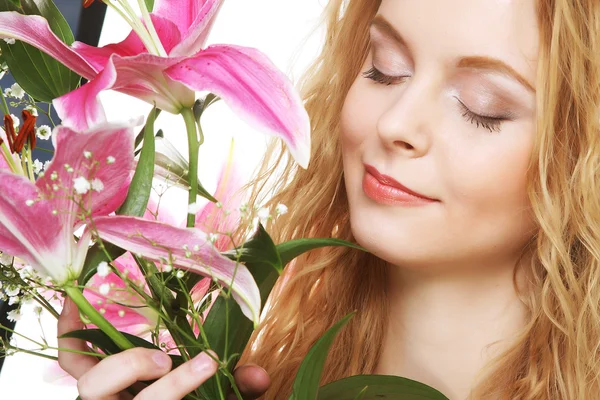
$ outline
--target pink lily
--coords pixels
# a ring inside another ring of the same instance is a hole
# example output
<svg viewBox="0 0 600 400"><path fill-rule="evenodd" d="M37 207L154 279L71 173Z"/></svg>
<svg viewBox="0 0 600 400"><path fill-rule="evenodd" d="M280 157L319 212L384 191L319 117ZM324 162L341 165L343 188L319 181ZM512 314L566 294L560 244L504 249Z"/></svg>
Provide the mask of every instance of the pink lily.
<svg viewBox="0 0 600 400"><path fill-rule="evenodd" d="M144 25L131 15L129 21L135 29L122 42L98 48L76 42L68 47L53 34L44 18L37 16L28 16L13 12L0 12L0 37L22 40L40 49L92 82L100 73L108 68L113 76L105 80L103 89L112 89L137 97L166 111L176 114L192 107L195 100L195 91L210 91L219 96L244 119L269 133L282 137L300 166L307 167L310 155L310 123L301 101L289 79L274 66L266 56L255 49L232 45L213 45L202 48L223 0L156 0L154 13L148 14L143 1L139 1L144 18ZM85 86L54 101L58 109L64 110L63 101L85 110L86 101L72 100L85 98ZM69 120L85 113L76 112L71 115L60 114L66 124L77 127L77 121ZM109 5L115 7L112 2L104 1Z"/></svg>
<svg viewBox="0 0 600 400"><path fill-rule="evenodd" d="M148 259L159 263L159 267L175 267L195 272L206 276L210 276L222 285L230 288L233 296L239 304L245 315L256 323L258 322L261 301L260 294L252 276L246 267L236 263L221 255L219 250L207 234L196 228L184 228L176 227L160 222L141 218L120 216L94 218L94 227L101 238L135 254L140 254ZM233 225L225 219L216 218L211 222L219 228ZM206 206L207 213L211 209L212 203ZM229 241L219 241L219 247ZM207 229L207 221L203 221L202 225Z"/></svg>
<svg viewBox="0 0 600 400"><path fill-rule="evenodd" d="M95 275L88 284L84 294L95 308L102 312L105 318L120 330L143 337L147 336L156 328L158 317L155 312L143 306L141 299L126 288L126 284L113 272L106 276ZM228 162L221 171L218 181L215 197L228 201L220 208L210 201L196 214L196 226L200 227L207 232L229 232L236 226L239 216L236 210L240 207L239 197L234 196L242 185L241 177L234 163L234 158L230 155ZM127 253L113 262L114 267L122 273L127 270L127 277L133 281L141 282L139 286L149 294L149 290L144 282L144 277L130 254ZM147 212L144 217L149 220L157 219L162 222L176 226L185 224L184 219L176 219L163 204L161 208L156 200L151 199ZM205 278L192 288L190 295L194 304L198 304L206 295L210 279ZM215 241L214 246L222 252L233 248L228 236L222 235ZM173 344L166 331L161 334L160 343L166 343L168 348ZM100 287L107 283L111 289L107 296L100 295ZM195 327L196 332L200 329Z"/></svg>
<svg viewBox="0 0 600 400"><path fill-rule="evenodd" d="M91 131L80 133L63 126L56 127L54 134L56 153L44 176L40 177L35 184L23 177L4 170L0 171L0 250L22 259L43 275L52 278L58 286L77 279L82 269L90 239L89 235L85 235L76 243L73 236L76 225L92 216L106 215L114 211L123 202L125 193L122 189L127 182L129 174L122 171L129 171L133 163L133 143L135 134L130 124L104 124Z"/></svg>

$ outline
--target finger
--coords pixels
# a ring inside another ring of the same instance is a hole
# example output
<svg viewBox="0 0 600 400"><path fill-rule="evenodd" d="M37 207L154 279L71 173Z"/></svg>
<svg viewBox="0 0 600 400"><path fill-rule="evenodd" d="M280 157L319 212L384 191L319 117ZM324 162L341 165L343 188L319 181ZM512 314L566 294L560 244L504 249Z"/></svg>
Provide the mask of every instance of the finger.
<svg viewBox="0 0 600 400"><path fill-rule="evenodd" d="M262 368L254 364L246 364L235 369L234 374L235 382L244 398L250 400L256 399L263 395L266 392L270 385L270 378L267 372Z"/></svg>
<svg viewBox="0 0 600 400"><path fill-rule="evenodd" d="M197 388L209 378L215 374L218 368L217 362L206 353L202 353L193 359L185 363L172 371L145 389L136 396L134 400L153 400L157 399L166 400L179 400ZM216 357L214 353L211 356Z"/></svg>
<svg viewBox="0 0 600 400"><path fill-rule="evenodd" d="M138 381L142 381L156 379L168 373L171 368L171 360L169 356L161 351L142 348L133 348L110 356L104 359L82 376L78 381L78 389L82 399L98 399L108 398L125 390Z"/></svg>
<svg viewBox="0 0 600 400"><path fill-rule="evenodd" d="M63 334L84 328L84 323L80 320L78 308L68 296L65 300L63 309L58 320L57 328L58 344L58 348L65 348L77 351L90 352L89 348L83 340L70 338L60 338ZM58 362L61 368L77 380L99 362L95 357L64 351L58 351Z"/></svg>

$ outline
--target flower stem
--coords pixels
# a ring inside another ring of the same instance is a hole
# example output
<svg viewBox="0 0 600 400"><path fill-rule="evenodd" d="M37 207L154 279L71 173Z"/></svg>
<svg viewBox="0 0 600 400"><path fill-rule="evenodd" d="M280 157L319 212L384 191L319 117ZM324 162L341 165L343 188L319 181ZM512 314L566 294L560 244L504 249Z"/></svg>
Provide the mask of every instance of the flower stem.
<svg viewBox="0 0 600 400"><path fill-rule="evenodd" d="M138 0L139 7L148 32L150 37L155 45L155 49L156 48L160 56L167 57L166 51L164 48L152 21L144 0Z"/></svg>
<svg viewBox="0 0 600 400"><path fill-rule="evenodd" d="M188 173L190 189L189 194L188 204L192 204L197 201L198 185L198 159L199 143L194 115L194 114L191 108L182 108L181 114L185 122L187 132L189 152L189 173ZM195 215L188 212L187 219L187 227L195 227Z"/></svg>
<svg viewBox="0 0 600 400"><path fill-rule="evenodd" d="M148 31L137 19L138 18L135 13L131 8L128 3L128 1L121 1L117 2L126 10L124 11L122 10L110 1L104 0L103 2L112 9L131 26L134 31L136 32L148 51L156 55L160 55L159 51L152 39Z"/></svg>
<svg viewBox="0 0 600 400"><path fill-rule="evenodd" d="M135 347L131 342L98 312L87 300L80 289L74 286L67 286L64 289L66 293L75 303L81 312L88 317L90 321L111 338L118 347L123 350L129 349Z"/></svg>

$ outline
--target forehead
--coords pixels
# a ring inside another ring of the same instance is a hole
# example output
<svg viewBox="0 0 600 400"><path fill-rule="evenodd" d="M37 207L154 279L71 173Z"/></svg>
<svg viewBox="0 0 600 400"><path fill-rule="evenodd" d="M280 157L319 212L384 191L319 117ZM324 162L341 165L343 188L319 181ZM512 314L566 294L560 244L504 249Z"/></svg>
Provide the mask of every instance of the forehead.
<svg viewBox="0 0 600 400"><path fill-rule="evenodd" d="M383 0L377 14L383 16L401 35L408 46L415 61L436 59L441 62L448 63L465 56L486 56L504 61L529 79L534 80L539 40L535 0Z"/></svg>

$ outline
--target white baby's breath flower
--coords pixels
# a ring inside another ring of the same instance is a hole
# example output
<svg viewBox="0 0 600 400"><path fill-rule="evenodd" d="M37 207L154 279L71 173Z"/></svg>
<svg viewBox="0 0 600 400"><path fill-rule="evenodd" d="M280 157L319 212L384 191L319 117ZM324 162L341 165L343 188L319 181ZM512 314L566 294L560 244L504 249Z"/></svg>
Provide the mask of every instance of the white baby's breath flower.
<svg viewBox="0 0 600 400"><path fill-rule="evenodd" d="M287 206L281 203L277 204L277 205L275 209L277 217L278 216L286 214L288 211L288 210Z"/></svg>
<svg viewBox="0 0 600 400"><path fill-rule="evenodd" d="M166 264L163 269L163 271L168 273L172 271L173 269L172 265L168 264Z"/></svg>
<svg viewBox="0 0 600 400"><path fill-rule="evenodd" d="M36 129L36 136L41 139L44 140L49 140L52 134L52 129L47 125L42 125L37 128Z"/></svg>
<svg viewBox="0 0 600 400"><path fill-rule="evenodd" d="M208 235L208 239L213 245L216 242L219 236L218 234L213 233L209 233Z"/></svg>
<svg viewBox="0 0 600 400"><path fill-rule="evenodd" d="M119 310L118 312L118 316L122 318L123 317L125 316L125 311L123 310Z"/></svg>
<svg viewBox="0 0 600 400"><path fill-rule="evenodd" d="M19 118L15 115L14 114L10 114L11 117L13 121L13 125L14 129L16 129L20 126L20 122Z"/></svg>
<svg viewBox="0 0 600 400"><path fill-rule="evenodd" d="M50 160L45 162L44 163L44 170L47 170L51 162Z"/></svg>
<svg viewBox="0 0 600 400"><path fill-rule="evenodd" d="M86 150L86 151L83 152L84 156L86 159L90 159L92 157L92 153L91 152Z"/></svg>
<svg viewBox="0 0 600 400"><path fill-rule="evenodd" d="M12 94L10 88L5 88L4 92L3 93L5 97L12 97Z"/></svg>
<svg viewBox="0 0 600 400"><path fill-rule="evenodd" d="M184 277L185 273L184 275L184 271L180 270L179 269L176 273L176 277L180 279Z"/></svg>
<svg viewBox="0 0 600 400"><path fill-rule="evenodd" d="M103 261L98 264L97 271L98 276L103 277L107 277L111 272L111 270L107 262Z"/></svg>
<svg viewBox="0 0 600 400"><path fill-rule="evenodd" d="M189 203L188 210L188 214L192 214L195 215L199 211L201 207L195 202L190 204Z"/></svg>
<svg viewBox="0 0 600 400"><path fill-rule="evenodd" d="M33 161L33 170L35 174L40 174L41 170L42 171L44 164L37 159Z"/></svg>
<svg viewBox="0 0 600 400"><path fill-rule="evenodd" d="M113 164L116 160L115 161L115 157L111 156L108 156L107 159L107 164Z"/></svg>
<svg viewBox="0 0 600 400"><path fill-rule="evenodd" d="M91 185L92 190L99 192L103 190L104 189L104 185L102 181L100 179L96 178L92 180Z"/></svg>
<svg viewBox="0 0 600 400"><path fill-rule="evenodd" d="M29 200L25 200L27 201L25 202L27 206L31 206L36 203L35 202L35 201L31 199L27 199Z"/></svg>
<svg viewBox="0 0 600 400"><path fill-rule="evenodd" d="M106 283L104 283L100 285L99 289L99 293L102 295L107 296L110 291L110 284Z"/></svg>
<svg viewBox="0 0 600 400"><path fill-rule="evenodd" d="M22 88L18 83L14 83L11 87L11 93L12 97L16 98L20 100L21 99L25 96L25 92Z"/></svg>
<svg viewBox="0 0 600 400"><path fill-rule="evenodd" d="M86 178L82 177L78 177L73 180L74 182L73 187L77 194L86 194L91 188L91 184Z"/></svg>
<svg viewBox="0 0 600 400"><path fill-rule="evenodd" d="M7 44L12 45L16 43L16 40L13 38L3 38L3 39Z"/></svg>
<svg viewBox="0 0 600 400"><path fill-rule="evenodd" d="M12 305L17 304L20 302L20 298L17 296L12 296L14 297L9 297L8 305Z"/></svg>
<svg viewBox="0 0 600 400"><path fill-rule="evenodd" d="M268 208L260 208L257 213L257 216L260 220L263 223L270 218L270 213Z"/></svg>
<svg viewBox="0 0 600 400"><path fill-rule="evenodd" d="M38 111L36 107L30 104L25 107L25 110L29 111L33 116L39 116Z"/></svg>
<svg viewBox="0 0 600 400"><path fill-rule="evenodd" d="M20 320L21 318L20 310L16 309L16 310L9 311L7 314L7 319L12 320L10 321L16 322Z"/></svg>

